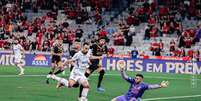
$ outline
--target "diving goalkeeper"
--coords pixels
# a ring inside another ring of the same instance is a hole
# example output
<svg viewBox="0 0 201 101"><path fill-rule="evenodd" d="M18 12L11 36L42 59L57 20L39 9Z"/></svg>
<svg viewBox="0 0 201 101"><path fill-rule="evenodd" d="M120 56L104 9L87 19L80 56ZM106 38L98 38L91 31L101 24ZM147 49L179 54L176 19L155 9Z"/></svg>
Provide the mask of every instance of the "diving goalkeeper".
<svg viewBox="0 0 201 101"><path fill-rule="evenodd" d="M141 98L143 94L146 90L154 89L163 88L167 87L169 84L169 82L167 81L163 81L159 84L148 84L143 82L143 78L144 78L142 74L136 74L134 78L130 77L127 76L124 70L124 66L120 66L120 71L122 78L126 80L126 81L130 83L130 86L128 92L125 94L117 97L111 100L114 101L141 101Z"/></svg>

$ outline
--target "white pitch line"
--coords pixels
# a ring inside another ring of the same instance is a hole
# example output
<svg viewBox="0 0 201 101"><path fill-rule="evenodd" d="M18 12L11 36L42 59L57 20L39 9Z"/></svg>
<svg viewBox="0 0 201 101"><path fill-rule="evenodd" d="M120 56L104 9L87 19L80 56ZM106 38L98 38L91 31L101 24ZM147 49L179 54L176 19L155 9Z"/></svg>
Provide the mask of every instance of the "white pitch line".
<svg viewBox="0 0 201 101"><path fill-rule="evenodd" d="M192 95L188 96L179 96L167 97L155 98L151 98L143 99L143 101L153 101L160 100L164 100L177 99L190 98L201 97L201 95Z"/></svg>
<svg viewBox="0 0 201 101"><path fill-rule="evenodd" d="M177 78L165 77L151 76L145 76L145 78L150 78L159 79L163 79L176 80L191 80L191 78ZM17 75L0 75L0 78L4 78L13 77L21 77ZM46 75L22 75L25 77L46 77ZM120 74L104 74L107 76L120 76ZM99 74L92 74L92 76L99 76ZM195 80L201 81L201 79L197 79Z"/></svg>

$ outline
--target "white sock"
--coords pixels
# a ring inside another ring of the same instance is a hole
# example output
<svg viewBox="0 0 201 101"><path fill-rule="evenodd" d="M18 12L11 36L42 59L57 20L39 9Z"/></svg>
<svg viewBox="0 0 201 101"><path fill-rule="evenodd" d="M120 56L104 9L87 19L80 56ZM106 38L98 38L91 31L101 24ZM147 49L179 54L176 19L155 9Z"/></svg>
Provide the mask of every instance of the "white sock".
<svg viewBox="0 0 201 101"><path fill-rule="evenodd" d="M53 79L63 84L67 87L68 87L68 80L65 79L57 76L56 75L52 75L52 79Z"/></svg>
<svg viewBox="0 0 201 101"><path fill-rule="evenodd" d="M83 88L82 95L82 97L87 98L87 93L88 95L89 88Z"/></svg>
<svg viewBox="0 0 201 101"><path fill-rule="evenodd" d="M53 74L51 78L57 81L60 81L62 78L55 75L54 76Z"/></svg>
<svg viewBox="0 0 201 101"><path fill-rule="evenodd" d="M20 65L18 65L19 70L20 68L20 73L24 73L24 68Z"/></svg>

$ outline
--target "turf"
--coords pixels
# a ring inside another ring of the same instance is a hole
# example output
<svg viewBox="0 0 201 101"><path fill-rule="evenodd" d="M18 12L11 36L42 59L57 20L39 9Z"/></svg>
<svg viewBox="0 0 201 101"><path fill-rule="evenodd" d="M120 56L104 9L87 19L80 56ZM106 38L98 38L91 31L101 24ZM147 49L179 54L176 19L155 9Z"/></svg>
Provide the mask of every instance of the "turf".
<svg viewBox="0 0 201 101"><path fill-rule="evenodd" d="M45 75L49 72L49 68L40 68L26 67L25 76L16 76L18 72L16 68L12 66L0 66L0 101L77 101L78 90L77 88L69 89L66 88L58 89L55 88L56 84L56 81L51 81L49 85L45 84L45 79L46 79ZM145 79L144 81L152 84L161 82L163 80L167 80L170 82L170 86L168 88L146 91L143 97L143 99L152 98L169 97L178 96L182 96L201 95L201 77L200 75L196 75L197 81L196 79L197 85L197 87L193 88L192 89L191 83L191 79L192 75L174 74L152 73L145 73L143 72ZM103 86L106 90L107 91L103 93L99 93L96 91L96 87L98 76L96 75L92 75L89 79L91 88L88 97L89 101L111 101L112 98L123 94L127 91L129 85L126 81L122 80L122 79L117 71L107 71L103 82ZM196 97L194 98L183 98L177 99L157 100L158 101L201 101L201 97ZM66 78L67 78L70 71L66 70L66 74L64 75L59 75ZM134 76L135 72L128 72L126 73L130 76ZM32 76L34 75L40 75L38 76ZM31 76L26 76L27 75L33 75Z"/></svg>

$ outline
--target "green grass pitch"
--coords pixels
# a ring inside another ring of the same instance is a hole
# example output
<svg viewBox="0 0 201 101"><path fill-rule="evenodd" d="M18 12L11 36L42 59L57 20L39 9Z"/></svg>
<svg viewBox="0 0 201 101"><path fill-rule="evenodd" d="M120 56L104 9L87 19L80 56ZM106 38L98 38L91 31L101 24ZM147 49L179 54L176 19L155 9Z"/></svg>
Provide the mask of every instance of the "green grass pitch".
<svg viewBox="0 0 201 101"><path fill-rule="evenodd" d="M26 67L25 76L17 76L18 70L13 66L0 66L0 101L77 101L78 90L80 90L76 88L70 89L65 88L59 89L55 89L56 81L51 80L49 85L45 84L46 77L45 75L49 72L49 68L40 68ZM163 80L167 80L170 82L170 86L167 88L146 91L142 99L148 99L144 101L201 101L201 75L196 75L196 82L195 88L192 88L191 79L192 75L173 74L153 73L143 73L145 78L144 81L148 83L154 84L155 83L159 83ZM90 76L89 80L90 84L90 90L88 96L88 101L111 101L111 99L117 96L124 94L128 90L129 86L127 82L123 80L117 71L107 71L102 85L107 92L101 93L96 92L96 87L98 76L94 75ZM128 76L133 76L137 73L133 72L127 72ZM150 98L167 98L166 100L158 99L160 100L150 100ZM61 76L67 78L69 72L66 68L66 74ZM187 96L186 98L182 98L179 96ZM196 97L190 97L194 95L199 95ZM171 97L169 99L166 97Z"/></svg>

